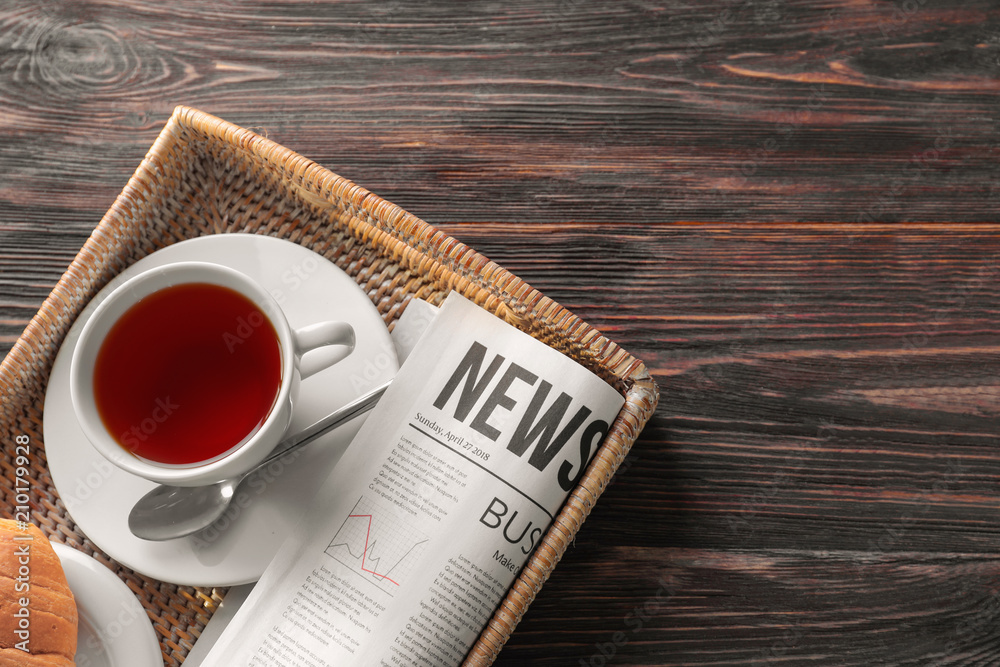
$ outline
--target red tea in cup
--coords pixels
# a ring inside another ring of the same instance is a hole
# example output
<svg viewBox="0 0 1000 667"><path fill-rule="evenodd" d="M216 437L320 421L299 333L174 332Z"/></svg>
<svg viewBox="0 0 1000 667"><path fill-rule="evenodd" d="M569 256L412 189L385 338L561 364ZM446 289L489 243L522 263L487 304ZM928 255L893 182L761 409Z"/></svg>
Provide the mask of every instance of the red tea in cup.
<svg viewBox="0 0 1000 667"><path fill-rule="evenodd" d="M282 384L282 356L278 333L264 312L247 297L228 287L206 283L185 283L161 289L133 304L110 329L99 350L94 367L93 388L96 407L104 425L121 446L142 459L161 464L189 465L214 461L253 436L269 416Z"/></svg>

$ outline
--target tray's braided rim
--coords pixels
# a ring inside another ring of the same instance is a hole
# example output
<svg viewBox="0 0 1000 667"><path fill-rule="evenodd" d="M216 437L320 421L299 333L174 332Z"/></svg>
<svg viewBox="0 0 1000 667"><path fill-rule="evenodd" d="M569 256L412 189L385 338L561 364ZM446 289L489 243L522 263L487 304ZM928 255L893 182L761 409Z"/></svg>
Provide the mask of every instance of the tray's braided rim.
<svg viewBox="0 0 1000 667"><path fill-rule="evenodd" d="M595 458L468 656L465 665L489 665L493 660L564 552L656 406L657 388L643 364L573 315L501 267L404 210L282 146L218 118L187 107L178 107L130 181L2 364L0 376L7 398L16 393L17 379L23 387L44 382L62 335L93 293L132 260L157 248L143 234L141 215L132 215L157 203L156 183L168 177L183 149L179 135L190 131L239 152L240 158L272 169L305 205L328 214L330 224L344 227L357 241L400 263L415 275L438 286L439 290L455 289L482 306L574 358L612 383L627 400ZM189 645L195 639L178 623L172 623L172 608L194 607L199 632L219 602L220 592L172 586L147 580L118 566L119 573L138 594L161 636L165 659L182 662L188 647L177 645L172 637L178 635ZM56 539L64 538L115 567L100 551L48 517L59 512L35 512L46 531ZM299 230L291 223L263 231L294 239ZM38 472L48 496L56 497L45 469ZM424 287L414 282L405 285L413 297L421 297ZM26 420L40 438L40 413ZM5 400L3 416L14 421Z"/></svg>

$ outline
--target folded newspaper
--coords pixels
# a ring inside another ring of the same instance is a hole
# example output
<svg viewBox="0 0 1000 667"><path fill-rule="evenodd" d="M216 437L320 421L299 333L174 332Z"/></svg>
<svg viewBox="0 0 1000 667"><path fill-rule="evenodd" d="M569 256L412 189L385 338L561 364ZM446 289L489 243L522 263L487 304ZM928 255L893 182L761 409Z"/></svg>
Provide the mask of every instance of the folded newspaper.
<svg viewBox="0 0 1000 667"><path fill-rule="evenodd" d="M424 665L460 665L609 430L624 401L612 387L574 361L453 293L412 351L393 382L315 498L314 503L202 663L211 667L241 665L294 667Z"/></svg>

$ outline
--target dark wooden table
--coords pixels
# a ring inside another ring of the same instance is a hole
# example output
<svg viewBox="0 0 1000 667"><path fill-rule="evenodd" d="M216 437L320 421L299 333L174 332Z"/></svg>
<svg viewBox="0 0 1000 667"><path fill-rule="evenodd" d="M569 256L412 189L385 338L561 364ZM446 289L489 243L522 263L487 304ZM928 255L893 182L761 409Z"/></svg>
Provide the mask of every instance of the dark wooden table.
<svg viewBox="0 0 1000 667"><path fill-rule="evenodd" d="M711 1L388 3L0 0L0 336L8 350L143 157L176 103L188 104L256 130L376 192L476 248L587 320L649 365L663 391L658 412L503 653L499 665L1000 665L1000 252L998 142L1000 15L995 2Z"/></svg>

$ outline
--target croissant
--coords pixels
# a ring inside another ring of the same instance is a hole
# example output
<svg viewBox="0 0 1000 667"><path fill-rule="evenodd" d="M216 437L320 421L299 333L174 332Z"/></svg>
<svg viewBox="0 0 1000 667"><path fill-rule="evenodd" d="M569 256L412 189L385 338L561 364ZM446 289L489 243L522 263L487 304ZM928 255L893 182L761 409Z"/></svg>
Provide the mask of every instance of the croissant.
<svg viewBox="0 0 1000 667"><path fill-rule="evenodd" d="M77 646L78 614L74 597L69 587L60 561L45 535L35 525L0 519L0 667L67 667L75 665L74 658Z"/></svg>

